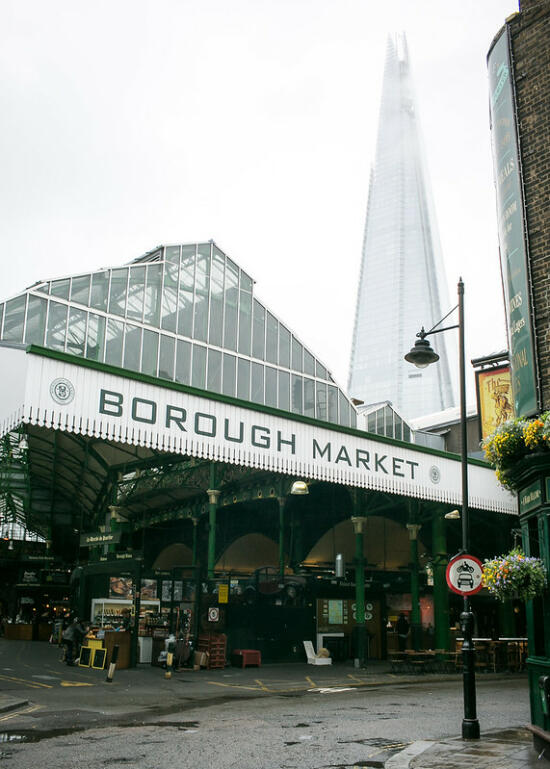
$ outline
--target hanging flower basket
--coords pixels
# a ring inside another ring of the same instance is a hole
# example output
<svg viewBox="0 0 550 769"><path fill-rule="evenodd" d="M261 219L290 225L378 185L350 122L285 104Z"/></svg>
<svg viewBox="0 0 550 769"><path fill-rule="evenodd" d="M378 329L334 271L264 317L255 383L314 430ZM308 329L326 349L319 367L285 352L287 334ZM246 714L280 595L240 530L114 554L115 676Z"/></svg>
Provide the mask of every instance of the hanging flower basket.
<svg viewBox="0 0 550 769"><path fill-rule="evenodd" d="M546 585L546 571L543 563L540 559L526 556L519 548L515 548L506 555L489 560L485 560L483 574L483 584L495 598L502 601L515 598L525 601L533 599L542 593Z"/></svg>
<svg viewBox="0 0 550 769"><path fill-rule="evenodd" d="M516 418L506 421L501 425L489 436L481 444L487 460L495 469L497 478L504 487L513 490L517 490L513 471L521 460L531 455L548 453L550 458L550 412L545 412L538 417L531 420Z"/></svg>

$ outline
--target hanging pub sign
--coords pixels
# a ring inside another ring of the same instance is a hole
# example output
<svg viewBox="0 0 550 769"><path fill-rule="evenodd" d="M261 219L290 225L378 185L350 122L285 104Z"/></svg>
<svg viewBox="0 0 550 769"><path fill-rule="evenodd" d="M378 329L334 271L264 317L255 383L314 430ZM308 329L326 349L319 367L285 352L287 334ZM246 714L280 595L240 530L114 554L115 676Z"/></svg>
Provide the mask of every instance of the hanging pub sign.
<svg viewBox="0 0 550 769"><path fill-rule="evenodd" d="M480 415L481 438L483 440L493 433L500 425L514 416L511 376L510 366L499 366L501 367L481 370L476 371L476 383L479 415Z"/></svg>

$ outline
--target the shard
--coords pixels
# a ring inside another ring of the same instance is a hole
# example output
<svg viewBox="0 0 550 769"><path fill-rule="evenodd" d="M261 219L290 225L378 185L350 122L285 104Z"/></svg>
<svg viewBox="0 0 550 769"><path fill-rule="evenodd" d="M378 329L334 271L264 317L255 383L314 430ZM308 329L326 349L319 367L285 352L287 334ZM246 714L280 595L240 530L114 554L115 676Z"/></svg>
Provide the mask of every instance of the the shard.
<svg viewBox="0 0 550 769"><path fill-rule="evenodd" d="M455 404L449 361L456 360L454 330L428 338L440 357L440 362L422 370L416 369L404 360L422 326L428 330L450 310L438 236L415 104L406 41L403 35L388 42L382 93L375 161L371 174L352 349L348 393L368 404L388 400L408 419L442 410ZM457 322L451 317L443 326Z"/></svg>

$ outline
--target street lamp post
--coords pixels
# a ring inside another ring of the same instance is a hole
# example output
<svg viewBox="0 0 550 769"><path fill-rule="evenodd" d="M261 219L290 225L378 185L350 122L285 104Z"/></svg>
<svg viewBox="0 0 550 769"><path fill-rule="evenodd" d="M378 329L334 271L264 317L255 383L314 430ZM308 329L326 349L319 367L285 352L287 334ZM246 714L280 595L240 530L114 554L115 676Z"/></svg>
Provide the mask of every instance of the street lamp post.
<svg viewBox="0 0 550 769"><path fill-rule="evenodd" d="M457 328L459 332L459 366L461 457L462 503L462 553L468 553L469 547L468 476L467 444L466 395L464 325L464 285L461 277L457 285L458 304L428 332L423 329L417 334L418 340L404 359L422 369L440 359L427 341L426 336ZM480 728L476 713L475 656L475 649L473 638L474 619L468 596L463 595L463 611L460 616L463 639L462 653L463 659L463 677L464 717L462 723L462 738L467 739L480 739ZM458 309L458 324L442 328L437 327L456 309Z"/></svg>
<svg viewBox="0 0 550 769"><path fill-rule="evenodd" d="M365 586L363 533L367 518L364 516L352 516L351 520L354 528L356 549L355 564L356 604L356 614L357 652L356 665L361 668L365 667L367 655L367 643L365 619Z"/></svg>

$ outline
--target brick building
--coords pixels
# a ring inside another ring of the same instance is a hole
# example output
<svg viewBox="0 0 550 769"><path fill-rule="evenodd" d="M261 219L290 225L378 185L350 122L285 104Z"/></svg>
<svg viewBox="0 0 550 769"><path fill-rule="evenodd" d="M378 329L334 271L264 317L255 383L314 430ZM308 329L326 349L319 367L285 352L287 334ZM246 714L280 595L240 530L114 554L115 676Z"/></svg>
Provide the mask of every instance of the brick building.
<svg viewBox="0 0 550 769"><path fill-rule="evenodd" d="M493 41L488 56L491 126L500 246L516 416L531 417L550 410L550 0L521 0L519 12L510 17ZM550 569L550 453L537 452L523 459L514 469L514 485L519 495L519 507L524 546L527 554L541 557ZM536 739L550 739L550 717L539 691L539 678L550 675L550 599L547 593L527 604L529 644L528 665L533 729L540 731Z"/></svg>

